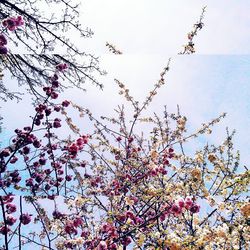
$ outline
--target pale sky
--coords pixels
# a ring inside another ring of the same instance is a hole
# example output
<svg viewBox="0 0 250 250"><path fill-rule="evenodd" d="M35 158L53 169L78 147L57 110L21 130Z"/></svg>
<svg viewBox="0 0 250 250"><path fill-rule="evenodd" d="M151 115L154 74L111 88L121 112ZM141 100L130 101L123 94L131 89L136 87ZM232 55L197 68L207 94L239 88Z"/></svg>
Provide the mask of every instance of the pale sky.
<svg viewBox="0 0 250 250"><path fill-rule="evenodd" d="M178 103L182 111L190 120L190 127L197 128L199 124L217 116L223 112L228 112L228 117L220 127L221 138L226 126L237 130L237 142L242 152L243 159L247 160L249 141L249 135L248 131L250 114L248 101L250 93L249 61L248 50L250 19L248 13L250 2L242 0L236 2L231 0L213 1L204 1L192 0L188 1L160 0L156 1L140 0L135 1L109 0L105 1L97 0L84 0L82 4L82 12L80 18L82 24L94 30L95 34L93 38L80 40L72 36L86 51L92 52L100 58L101 67L107 71L108 75L99 79L105 85L103 93L91 85L86 83L87 93L83 93L77 89L65 91L65 97L70 96L78 103L84 106L91 107L98 115L113 114L112 110L121 102L117 87L112 79L117 78L128 86L137 99L142 100L158 79L162 69L166 64L170 55L172 56L171 69L167 77L167 85L163 87L151 106L151 111L162 111L165 104L173 111ZM25 97L18 105L14 102L3 103L1 112L4 117L4 126L10 130L29 123L29 116L32 109L29 97ZM205 25L195 40L198 55L186 56L175 56L180 50L182 45L187 41L186 34L192 29L192 25L198 20L202 9L206 4L207 8L204 21ZM121 56L115 56L110 54L105 46L106 41L111 42L125 53ZM10 88L16 90L17 87L15 81L8 81ZM220 140L219 136L215 136L216 140Z"/></svg>
<svg viewBox="0 0 250 250"><path fill-rule="evenodd" d="M82 16L83 23L92 28L95 33L95 39L90 39L87 47L93 47L95 51L105 52L105 42L107 41L116 44L123 52L131 54L175 54L179 51L181 46L186 42L186 34L191 30L192 26L199 18L203 6L207 6L207 10L204 21L205 27L195 41L197 45L197 53L202 54L246 54L250 52L248 44L250 39L249 25L250 21L249 8L250 10L250 2L246 0L211 0L207 1L203 0L159 0L155 1L145 0L109 0L105 1L99 0L84 0L82 4L83 15Z"/></svg>
<svg viewBox="0 0 250 250"><path fill-rule="evenodd" d="M210 137L194 141L192 148L203 146L206 141L213 143L221 143L226 135L225 130L228 125L230 130L236 129L235 148L241 150L242 164L249 164L250 135L249 131L250 123L250 63L249 48L250 34L249 30L250 24L250 1L238 0L205 1L191 0L159 0L155 1L143 0L105 0L86 0L81 3L83 12L81 19L83 24L92 28L95 34L92 39L81 41L76 38L77 43L89 52L93 52L100 57L101 67L107 71L109 75L99 78L104 85L104 92L89 84L85 85L88 91L84 93L76 89L66 90L62 99L67 98L85 107L89 107L96 116L105 115L114 115L113 109L124 101L118 94L118 88L112 79L116 78L127 85L134 97L142 101L159 78L160 73L170 57L172 57L169 74L165 77L167 84L162 88L149 109L148 114L155 112L161 113L165 104L171 112L175 112L179 103L182 114L187 115L189 131L195 131L201 123L209 121L223 112L227 112L228 116L216 127ZM6 145L13 130L18 127L22 128L30 123L29 115L33 115L33 108L30 104L30 98L27 94L18 105L14 102L0 103L2 107L0 111L4 119L4 133L0 134L0 139ZM180 50L182 45L187 41L186 34L192 29L192 25L197 21L204 5L208 5L204 20L205 26L195 40L198 55L186 56L175 56ZM120 56L115 56L110 54L105 46L106 41L112 43L125 53ZM15 81L10 79L6 76L10 88L16 90L17 86ZM78 121L84 132L87 125ZM57 131L62 134L66 132L63 127Z"/></svg>
<svg viewBox="0 0 250 250"><path fill-rule="evenodd" d="M221 143L226 134L225 130L228 125L230 130L236 129L237 133L235 139L237 149L241 149L243 164L247 164L248 159L250 135L248 131L250 124L250 110L249 106L250 92L250 76L249 72L250 64L250 57L238 55L196 55L192 56L178 56L172 57L169 74L166 77L167 84L163 86L145 114L151 114L155 112L162 114L164 105L167 105L170 112L175 112L178 103L182 114L187 116L190 132L194 131L199 128L200 124L209 121L224 112L228 112L228 116L218 125L208 141L212 143ZM90 108L95 116L100 116L102 115L111 116L115 115L114 109L120 104L125 103L123 98L118 93L118 88L113 79L116 78L127 85L132 95L141 102L159 78L159 74L161 70L166 64L166 57L159 55L124 55L120 56L106 55L102 55L102 62L109 74L100 79L104 85L104 91L100 91L95 86L87 85L87 94L76 89L66 90L62 98L66 98L85 107ZM29 124L30 120L29 116L33 110L30 104L30 99L27 95L18 105L14 102L10 102L3 104L4 126L10 130L14 130L18 125L22 127ZM76 116L74 118L84 131L88 130L84 121L79 120ZM57 131L64 134L63 128ZM15 82L10 81L12 85Z"/></svg>

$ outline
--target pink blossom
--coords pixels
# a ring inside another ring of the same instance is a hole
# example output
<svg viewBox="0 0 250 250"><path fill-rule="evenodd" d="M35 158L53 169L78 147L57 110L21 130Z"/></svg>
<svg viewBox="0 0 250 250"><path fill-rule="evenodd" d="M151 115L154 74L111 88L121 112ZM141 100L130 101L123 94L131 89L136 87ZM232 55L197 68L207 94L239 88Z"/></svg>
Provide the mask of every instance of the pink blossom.
<svg viewBox="0 0 250 250"><path fill-rule="evenodd" d="M185 206L185 202L183 198L181 198L177 200L177 204L182 208Z"/></svg>
<svg viewBox="0 0 250 250"><path fill-rule="evenodd" d="M77 231L74 226L73 223L67 222L65 228L65 232L68 234L75 234L76 236L77 232Z"/></svg>
<svg viewBox="0 0 250 250"><path fill-rule="evenodd" d="M70 102L66 100L62 102L62 106L64 107L68 107L70 103Z"/></svg>
<svg viewBox="0 0 250 250"><path fill-rule="evenodd" d="M75 218L73 222L73 225L76 227L78 227L82 225L83 223L82 219L79 217L77 218Z"/></svg>
<svg viewBox="0 0 250 250"><path fill-rule="evenodd" d="M23 213L20 217L20 220L23 225L26 225L30 223L31 221L31 215L26 213L24 215Z"/></svg>
<svg viewBox="0 0 250 250"><path fill-rule="evenodd" d="M2 24L5 27L10 31L14 31L19 27L23 25L24 25L24 21L22 17L23 16L18 16L17 18L13 17L8 18L3 21Z"/></svg>
<svg viewBox="0 0 250 250"><path fill-rule="evenodd" d="M193 202L192 197L189 196L185 198L185 207L186 209L190 209L190 208L193 204Z"/></svg>
<svg viewBox="0 0 250 250"><path fill-rule="evenodd" d="M173 204L171 208L171 212L175 215L177 216L181 214L182 212L181 206L180 208L177 204Z"/></svg>
<svg viewBox="0 0 250 250"><path fill-rule="evenodd" d="M56 67L57 70L61 72L67 69L68 67L69 66L65 63L60 63L62 64L58 64Z"/></svg>
<svg viewBox="0 0 250 250"><path fill-rule="evenodd" d="M6 37L2 34L0 34L0 45L2 46L7 45L7 41Z"/></svg>
<svg viewBox="0 0 250 250"><path fill-rule="evenodd" d="M6 207L6 212L9 214L16 212L16 206L13 204L7 204Z"/></svg>
<svg viewBox="0 0 250 250"><path fill-rule="evenodd" d="M131 237L126 237L122 240L122 244L126 246L128 246L132 241Z"/></svg>
<svg viewBox="0 0 250 250"><path fill-rule="evenodd" d="M193 213L198 213L200 210L200 205L196 204L193 204L190 208L190 212Z"/></svg>
<svg viewBox="0 0 250 250"><path fill-rule="evenodd" d="M105 241L101 241L98 246L97 249L98 250L107 250L108 249L107 245Z"/></svg>
<svg viewBox="0 0 250 250"><path fill-rule="evenodd" d="M2 226L1 228L0 226L0 234L6 235L10 230L10 228L6 226Z"/></svg>
<svg viewBox="0 0 250 250"><path fill-rule="evenodd" d="M15 218L11 216L7 216L6 220L6 224L10 226L12 226L16 221L16 219Z"/></svg>
<svg viewBox="0 0 250 250"><path fill-rule="evenodd" d="M23 16L18 16L16 19L16 24L17 26L21 26L24 25L24 21L22 17Z"/></svg>

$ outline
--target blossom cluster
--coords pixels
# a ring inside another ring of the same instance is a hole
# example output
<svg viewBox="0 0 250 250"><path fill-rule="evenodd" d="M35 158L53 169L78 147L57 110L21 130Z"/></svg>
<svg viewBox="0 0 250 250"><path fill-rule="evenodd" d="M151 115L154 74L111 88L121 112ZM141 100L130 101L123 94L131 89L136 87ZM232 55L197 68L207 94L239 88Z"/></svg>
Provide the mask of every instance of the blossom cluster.
<svg viewBox="0 0 250 250"><path fill-rule="evenodd" d="M193 198L188 196L188 197L184 198L186 199L181 198L176 201L171 207L170 211L177 216L181 214L183 211L184 208L192 213L198 213L200 209L200 205L199 205L193 201Z"/></svg>
<svg viewBox="0 0 250 250"><path fill-rule="evenodd" d="M6 46L7 45L7 41L6 37L2 34L0 34L0 54L7 54L8 50Z"/></svg>
<svg viewBox="0 0 250 250"><path fill-rule="evenodd" d="M239 166L239 155L232 152L232 136L228 136L221 146L210 145L192 155L185 154L183 145L186 140L211 131L212 127L222 119L224 115L205 124L194 133L187 135L187 118L179 114L165 115L162 122L159 117L140 120L140 109L135 110L137 116L133 116L134 124L139 121L147 123L148 128L153 125L148 137L136 134L125 122L124 112L121 108L118 119L105 119L118 125L118 129L110 129L107 125L95 118L89 110L80 107L68 100L60 100L59 68L53 73L47 86L43 87L44 99L42 103L37 103L31 125L15 131L16 135L12 140L12 145L0 151L1 163L1 188L7 192L13 185L16 190L24 190L30 194L26 202L35 206L37 214L34 223L40 222L44 232L49 231L53 237L40 238L40 232L33 232L42 246L55 245L57 249L110 249L117 250L129 248L142 249L178 249L203 248L209 250L218 245L229 247L232 240L234 245L241 245L241 238L247 239L247 225L249 204L239 199L239 195L246 191L249 180L249 172L238 173L235 166ZM59 114L65 115L70 129L75 127L69 117L70 108L78 110L83 118L94 123L95 131L89 135L73 128L74 136L61 140L56 133L65 125ZM8 219L1 222L2 234L10 238L15 232L14 226L17 221L23 225L32 223L30 213L23 211L21 217L12 217L7 213L17 210L16 204L3 207ZM38 204L36 195L43 196L47 204L50 200L54 205L62 194L64 198L61 204L57 204L54 211L50 214ZM224 236L228 234L227 220L234 226L231 239ZM12 168L21 160L27 167L21 170ZM200 209L210 209L209 213L200 213ZM24 170L28 175L21 175Z"/></svg>
<svg viewBox="0 0 250 250"><path fill-rule="evenodd" d="M11 230L11 228L9 227L13 226L19 219L19 223L26 225L30 223L31 221L31 215L27 213L23 213L17 218L13 215L17 210L17 208L15 204L13 203L14 197L13 195L7 195L5 196L1 196L0 199L0 204L2 208L3 209L1 210L6 212L6 215L4 215L4 221L0 221L0 234L5 235L7 235Z"/></svg>
<svg viewBox="0 0 250 250"><path fill-rule="evenodd" d="M132 106L134 113L129 121L126 116L124 108L118 107L118 117L104 117L97 119L90 111L79 106L68 100L60 100L60 74L66 74L65 70L71 66L63 62L55 65L55 70L41 90L42 99L36 100L31 125L16 129L10 146L0 150L0 189L6 194L0 197L1 212L0 233L5 236L0 242L5 250L18 237L19 248L32 244L45 249L71 249L102 250L141 249L155 250L226 249L249 249L249 203L245 197L249 183L249 170L239 171L240 161L239 153L234 152L232 140L233 134L228 134L222 145L208 145L194 153L186 153L185 142L206 133L210 134L213 126L223 118L224 114L203 125L197 132L189 134L187 128L188 119L178 110L177 114L169 114L165 108L162 119L157 114L145 119L141 114L151 102L158 89L165 84L165 76L169 69L169 62L160 75L160 79L154 86L142 104L135 100L126 86L116 79L120 92ZM91 123L94 129L89 134L77 128L68 113L74 108L79 112L81 117ZM24 23L21 17L5 19L3 25L8 31L14 31ZM191 42L197 31L203 27L203 13L193 32L187 36ZM26 232L21 227L40 223L41 230ZM19 205L11 193L19 190L28 194L25 198L20 195ZM135 127L146 123L147 130L137 133ZM61 128L66 129L66 125L70 127L66 137L60 136ZM193 43L189 43L184 52L194 53ZM1 33L0 46L5 47L8 41ZM111 51L116 49L108 44ZM28 210L32 207L35 215ZM25 209L21 204L25 200ZM61 115L66 118L64 123Z"/></svg>
<svg viewBox="0 0 250 250"><path fill-rule="evenodd" d="M25 189L30 189L33 195L34 194L39 191L43 190L47 192L53 187L57 188L64 181L71 181L71 176L64 173L63 166L62 164L67 160L67 154L69 157L76 156L77 151L74 151L74 144L68 147L66 146L61 148L61 152L65 156L56 160L55 154L60 150L59 145L53 143L54 137L53 129L57 129L61 127L61 119L56 115L54 118L53 115L60 112L64 112L64 109L68 107L70 103L68 100L63 100L61 103L57 104L52 103L53 100L57 99L59 94L58 89L60 87L59 76L57 72L50 77L50 81L46 87L42 87L46 96L42 103L38 103L35 107L35 113L31 126L26 126L22 129L16 129L15 132L16 136L12 140L12 145L1 150L0 153L1 162L0 169L0 173L4 174L4 178L0 178L0 188L7 188L13 185L17 189L24 188L21 186L21 180L25 180ZM14 165L18 162L20 162L20 157L26 164L29 175L21 175L19 169L13 169L10 165ZM77 150L83 149L83 144L87 143L87 136L83 136L76 141ZM36 129L38 132L40 127L45 130L44 139L40 138L40 134L36 134ZM34 152L38 153L34 158ZM51 177L54 172L55 178ZM67 67L63 63L65 70ZM47 137L47 144L45 140Z"/></svg>
<svg viewBox="0 0 250 250"><path fill-rule="evenodd" d="M51 103L60 98L57 94L60 85L57 73L51 76L48 86L43 88L46 101L36 105L33 125L16 130L16 136L13 140L13 146L0 151L4 163L2 186L6 192L12 184L21 186L20 173L16 170L8 169L9 164L14 165L22 157L32 175L25 179L26 190L34 195L43 194L46 199L56 204L57 194L63 194L65 198L62 205L66 206L62 212L61 205L57 206L51 215L32 201L29 200L39 212L35 221L40 221L44 231L49 230L54 236L55 241L48 237L47 241L40 239L43 245L54 244L57 249L109 249L118 250L122 248L149 249L186 249L202 247L207 250L212 249L219 244L229 247L232 240L234 245L241 244L241 237L247 238L248 202L244 203L237 197L248 185L248 173L237 174L234 169L240 159L231 152L231 136L227 138L223 144L217 147L213 145L197 152L192 157L182 153L176 145L181 145L183 150L183 142L188 138L194 138L212 128L223 116L206 124L194 134L186 135L186 117L179 115L171 115L174 124L170 129L164 122L158 123L160 127L155 127L156 122L151 118L142 122L153 122L153 129L148 140L139 136L118 122L120 127L116 133L106 125L95 119L89 111L78 107L68 100L53 104ZM74 139L59 140L55 133L63 124L58 112L65 114L68 107L76 108L95 123L96 132L89 135L78 134ZM23 225L30 223L30 214L25 211L19 219ZM232 230L233 239L228 240L226 236L230 229L225 225L228 220L234 226ZM44 139L34 132L34 128L45 128ZM208 214L199 212L203 208L212 209ZM6 212L18 209L13 206L5 207ZM118 121L125 119L121 111ZM162 135L157 131L168 131L167 135ZM8 236L14 234L9 225ZM6 232L6 220L1 231ZM13 224L18 218L10 219ZM33 232L39 238L39 232ZM230 159L226 158L229 151Z"/></svg>
<svg viewBox="0 0 250 250"><path fill-rule="evenodd" d="M76 140L76 141L67 146L65 146L65 148L68 152L71 159L77 158L76 157L79 151L81 151L83 149L84 145L88 143L88 139L89 137L88 135L84 135L80 137Z"/></svg>
<svg viewBox="0 0 250 250"><path fill-rule="evenodd" d="M2 26L8 30L10 31L14 31L19 28L19 27L24 25L24 21L21 15L17 17L11 17L3 20L2 22ZM7 54L8 52L8 50L6 46L7 44L7 38L5 37L3 33L1 33L0 36L0 54Z"/></svg>
<svg viewBox="0 0 250 250"><path fill-rule="evenodd" d="M22 16L17 16L19 17L10 17L3 20L2 23L3 27L7 28L10 31L15 31L19 27L24 25L24 21Z"/></svg>

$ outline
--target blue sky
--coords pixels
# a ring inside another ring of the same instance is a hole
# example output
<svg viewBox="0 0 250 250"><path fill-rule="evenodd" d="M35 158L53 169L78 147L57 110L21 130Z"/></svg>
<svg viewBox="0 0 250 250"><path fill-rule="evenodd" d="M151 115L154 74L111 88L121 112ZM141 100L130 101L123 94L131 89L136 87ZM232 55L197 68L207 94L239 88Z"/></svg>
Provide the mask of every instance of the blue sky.
<svg viewBox="0 0 250 250"><path fill-rule="evenodd" d="M236 147L241 150L243 163L247 164L248 157L250 136L248 130L250 123L250 110L249 106L250 92L250 76L249 72L250 64L250 57L247 55L196 55L192 56L178 56L172 57L170 71L166 78L167 84L160 90L150 107L147 114L155 112L161 113L165 104L171 113L176 111L176 105L179 104L182 113L187 116L190 131L197 129L200 124L218 116L224 112L228 113L227 117L216 127L214 132L209 139L212 143L221 143L226 135L225 130L228 125L230 130L236 129L237 132L235 138ZM126 102L118 95L118 88L112 79L116 78L127 85L132 95L140 101L143 101L147 93L152 89L153 85L159 78L159 74L167 61L167 57L160 55L129 55L115 56L106 54L102 56L102 63L109 74L101 79L105 87L104 91L100 91L91 85L87 86L89 92L85 93L75 89L70 89L65 92L62 99L67 98L85 107L89 107L93 112L97 116L105 115L109 116L115 115L113 110L119 104ZM29 116L33 110L28 95L18 105L18 109L22 110L22 112L9 112L9 110L15 110L17 106L16 102L10 102L3 104L4 126L6 128L5 133L7 133L19 126L24 126L28 124L30 120ZM80 126L82 121L75 117ZM10 82L14 85L14 81ZM62 133L66 132L61 130Z"/></svg>
<svg viewBox="0 0 250 250"><path fill-rule="evenodd" d="M211 136L193 142L192 147L197 148L207 141L211 143L221 143L226 135L226 126L231 130L236 129L235 142L235 148L241 151L242 164L248 165L249 161L250 135L249 131L250 123L250 61L249 48L250 34L249 30L250 24L250 1L215 0L207 1L190 0L188 1L160 0L156 2L147 0L129 0L125 1L109 0L105 1L97 0L83 1L82 8L83 13L81 19L83 23L91 27L95 32L94 38L83 42L74 37L76 43L100 56L101 67L107 70L108 75L100 78L105 87L103 92L87 83L87 94L75 89L65 91L63 98L68 98L85 107L89 107L96 116L105 115L114 115L113 109L119 104L125 103L118 94L118 88L112 79L116 78L127 85L136 99L143 101L145 97L159 78L159 74L171 55L172 59L169 72L166 78L167 83L160 91L145 114L161 113L165 104L170 112L175 112L178 103L182 113L187 116L190 132L199 128L200 124L216 117L223 112L228 112L227 117L219 124L215 128ZM10 102L0 104L3 121L3 132L0 136L0 140L6 145L15 128L26 126L30 121L29 115L33 113L33 108L30 104L30 98L27 94L20 103ZM204 20L205 26L195 41L198 55L186 56L175 56L186 41L186 36L199 16L203 5L207 5L207 12ZM113 43L125 53L121 56L115 56L108 53L105 47L106 41ZM6 75L4 80L8 82L10 89L17 90L17 84ZM86 124L78 121L84 131ZM66 133L61 128L60 133Z"/></svg>
<svg viewBox="0 0 250 250"><path fill-rule="evenodd" d="M149 109L145 114L149 114L156 111L160 114L163 110L163 106L166 104L170 112L175 112L177 103L179 103L182 114L187 115L190 132L196 130L200 124L216 117L223 112L228 112L227 117L219 124L215 128L211 135L200 140L194 140L191 144L191 148L196 149L203 146L207 141L211 143L221 143L224 139L226 134L225 128L236 129L235 144L235 148L241 150L242 163L248 165L249 161L250 133L249 135L250 117L249 101L250 99L250 76L249 72L250 64L250 57L247 55L196 55L192 56L180 56L172 57L169 73L166 78L167 84L162 88ZM118 94L118 89L113 80L114 78L118 78L128 86L131 92L138 100L142 101L159 77L159 73L167 61L165 56L147 55L125 55L121 56L103 55L102 62L105 66L109 74L102 79L105 86L104 91L99 91L95 87L89 86L87 94L74 89L65 91L63 99L68 98L85 107L89 107L96 116L105 115L114 115L113 109L119 104L125 103ZM0 139L6 143L13 130L17 127L22 127L28 124L30 120L29 116L33 111L29 96L25 96L23 100L18 105L14 102L5 103L2 108L4 117L4 127L6 128ZM86 124L78 121L84 131ZM203 212L209 207L202 204ZM16 86L14 81L10 81L12 87ZM63 128L59 133L64 133ZM23 112L15 112L20 110Z"/></svg>

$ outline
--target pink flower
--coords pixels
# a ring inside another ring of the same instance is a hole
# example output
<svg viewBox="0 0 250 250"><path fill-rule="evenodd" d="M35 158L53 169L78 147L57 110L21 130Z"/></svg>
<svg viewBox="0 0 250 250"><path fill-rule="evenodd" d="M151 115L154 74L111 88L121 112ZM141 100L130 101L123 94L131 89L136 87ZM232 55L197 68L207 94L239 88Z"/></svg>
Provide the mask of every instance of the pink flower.
<svg viewBox="0 0 250 250"><path fill-rule="evenodd" d="M26 213L24 215L23 213L20 217L20 220L23 225L26 225L30 223L31 221L31 215Z"/></svg>
<svg viewBox="0 0 250 250"><path fill-rule="evenodd" d="M77 231L74 227L73 223L67 222L65 228L65 232L68 234L75 234L76 236L77 232Z"/></svg>
<svg viewBox="0 0 250 250"><path fill-rule="evenodd" d="M10 228L6 226L2 226L1 228L0 226L0 234L6 235L10 230Z"/></svg>
<svg viewBox="0 0 250 250"><path fill-rule="evenodd" d="M119 135L116 139L119 143L122 139Z"/></svg>
<svg viewBox="0 0 250 250"><path fill-rule="evenodd" d="M175 215L177 216L181 214L182 212L181 206L180 208L177 204L173 204L171 208L171 212Z"/></svg>
<svg viewBox="0 0 250 250"><path fill-rule="evenodd" d="M2 46L7 45L7 41L6 37L2 34L0 34L0 45Z"/></svg>
<svg viewBox="0 0 250 250"><path fill-rule="evenodd" d="M42 158L39 159L40 166L41 165L45 165L46 163L46 159L42 157Z"/></svg>
<svg viewBox="0 0 250 250"><path fill-rule="evenodd" d="M62 109L58 106L55 106L54 109L57 113L58 112Z"/></svg>
<svg viewBox="0 0 250 250"><path fill-rule="evenodd" d="M16 28L16 22L14 18L8 18L7 21L7 29L11 30L9 31L14 31Z"/></svg>
<svg viewBox="0 0 250 250"><path fill-rule="evenodd" d="M51 93L51 98L53 99L57 99L58 95L58 93L54 92Z"/></svg>
<svg viewBox="0 0 250 250"><path fill-rule="evenodd" d="M161 214L160 219L161 223L162 222L166 219L166 214L164 213L165 214Z"/></svg>
<svg viewBox="0 0 250 250"><path fill-rule="evenodd" d="M4 200L4 204L8 203L13 201L14 199L13 195L5 195L7 196L3 196L2 199Z"/></svg>
<svg viewBox="0 0 250 250"><path fill-rule="evenodd" d="M0 46L0 54L7 54L8 52L8 51L7 47L3 46Z"/></svg>
<svg viewBox="0 0 250 250"><path fill-rule="evenodd" d="M71 176L73 175L66 175L65 180L67 181L71 181L73 177Z"/></svg>
<svg viewBox="0 0 250 250"><path fill-rule="evenodd" d="M33 143L33 145L35 148L39 148L41 146L41 142L37 140L36 139Z"/></svg>
<svg viewBox="0 0 250 250"><path fill-rule="evenodd" d="M107 250L108 249L107 245L105 241L101 241L98 246L97 249L98 250Z"/></svg>
<svg viewBox="0 0 250 250"><path fill-rule="evenodd" d="M116 243L112 243L109 247L110 250L117 250L117 244Z"/></svg>
<svg viewBox="0 0 250 250"><path fill-rule="evenodd" d="M140 224L144 223L144 220L143 219L139 217L135 217L134 220L136 224Z"/></svg>
<svg viewBox="0 0 250 250"><path fill-rule="evenodd" d="M193 202L192 197L189 196L185 198L185 207L186 209L190 209L190 208L193 204Z"/></svg>
<svg viewBox="0 0 250 250"><path fill-rule="evenodd" d="M190 212L193 213L198 213L200 210L200 205L196 204L193 204L190 208Z"/></svg>
<svg viewBox="0 0 250 250"><path fill-rule="evenodd" d="M53 80L52 83L51 83L53 88L58 88L59 86L59 82L57 80Z"/></svg>
<svg viewBox="0 0 250 250"><path fill-rule="evenodd" d="M60 124L61 120L57 118L55 118L53 123L53 127L56 128L62 127L61 126L61 122Z"/></svg>
<svg viewBox="0 0 250 250"><path fill-rule="evenodd" d="M62 102L62 106L64 107L68 107L70 103L70 102L66 100Z"/></svg>
<svg viewBox="0 0 250 250"><path fill-rule="evenodd" d="M76 141L77 146L82 146L83 142L83 139L82 138L78 138Z"/></svg>
<svg viewBox="0 0 250 250"><path fill-rule="evenodd" d="M70 155L70 156L73 160L77 155L78 151L78 146L77 148L76 144L73 143L68 149L68 151Z"/></svg>
<svg viewBox="0 0 250 250"><path fill-rule="evenodd" d="M16 219L15 218L11 216L7 216L6 220L6 224L10 226L12 226L16 221Z"/></svg>
<svg viewBox="0 0 250 250"><path fill-rule="evenodd" d="M10 150L9 149L5 149L0 152L0 157L6 157L10 156Z"/></svg>
<svg viewBox="0 0 250 250"><path fill-rule="evenodd" d="M26 186L33 186L33 179L31 178L27 179L26 180L25 183L26 181Z"/></svg>
<svg viewBox="0 0 250 250"><path fill-rule="evenodd" d="M84 230L83 232L82 230L81 237L86 238L88 237L90 233L88 231Z"/></svg>
<svg viewBox="0 0 250 250"><path fill-rule="evenodd" d="M82 136L83 140L83 144L87 144L88 143L89 135L84 135Z"/></svg>
<svg viewBox="0 0 250 250"><path fill-rule="evenodd" d="M24 21L22 17L23 16L18 16L15 21L16 21L16 26L20 26L24 25Z"/></svg>
<svg viewBox="0 0 250 250"><path fill-rule="evenodd" d="M132 219L134 219L134 215L132 211L127 211L126 213L126 217Z"/></svg>
<svg viewBox="0 0 250 250"><path fill-rule="evenodd" d="M59 219L63 217L63 214L57 210L55 210L55 212L54 210L52 214L55 219Z"/></svg>
<svg viewBox="0 0 250 250"><path fill-rule="evenodd" d="M6 212L9 214L16 212L16 206L13 204L7 204L6 207Z"/></svg>
<svg viewBox="0 0 250 250"><path fill-rule="evenodd" d="M17 18L13 17L8 18L3 21L2 24L2 25L8 29L8 30L13 31L17 29L17 27L24 25L24 21L22 17L23 16L18 16Z"/></svg>
<svg viewBox="0 0 250 250"><path fill-rule="evenodd" d="M56 67L57 70L61 72L67 69L68 67L69 66L65 63L60 63L62 64L58 64Z"/></svg>
<svg viewBox="0 0 250 250"><path fill-rule="evenodd" d="M132 241L131 237L126 237L122 240L122 244L126 246L128 246Z"/></svg>
<svg viewBox="0 0 250 250"><path fill-rule="evenodd" d="M83 223L82 219L80 218L75 218L73 222L73 225L76 227L78 227L82 225Z"/></svg>
<svg viewBox="0 0 250 250"><path fill-rule="evenodd" d="M11 164L17 163L15 162L19 159L15 156L14 155L10 161Z"/></svg>
<svg viewBox="0 0 250 250"><path fill-rule="evenodd" d="M177 200L177 203L182 209L185 205L185 203L183 198L181 198Z"/></svg>

